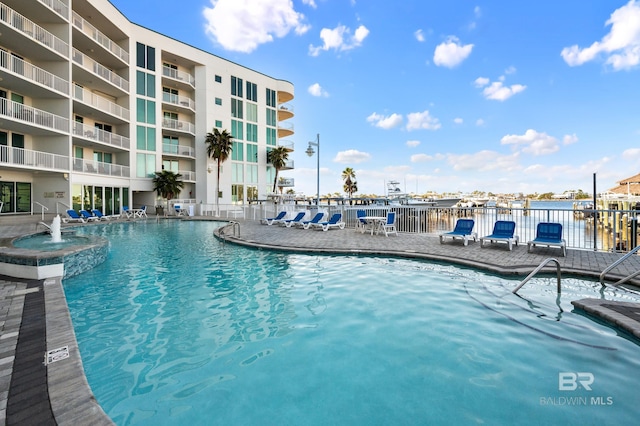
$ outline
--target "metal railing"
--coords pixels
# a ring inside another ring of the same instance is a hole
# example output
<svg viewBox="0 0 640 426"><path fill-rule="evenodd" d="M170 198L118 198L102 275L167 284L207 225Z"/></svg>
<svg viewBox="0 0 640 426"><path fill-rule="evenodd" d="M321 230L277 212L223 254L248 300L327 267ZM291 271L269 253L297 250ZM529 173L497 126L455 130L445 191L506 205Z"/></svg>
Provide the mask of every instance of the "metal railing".
<svg viewBox="0 0 640 426"><path fill-rule="evenodd" d="M74 99L85 103L110 114L121 118L128 121L129 119L129 110L109 100L78 85L75 85L73 91Z"/></svg>
<svg viewBox="0 0 640 426"><path fill-rule="evenodd" d="M9 26L20 32L26 36L67 58L69 57L69 44L33 22L4 4L0 3L0 20L4 22Z"/></svg>
<svg viewBox="0 0 640 426"><path fill-rule="evenodd" d="M77 172L122 177L130 177L130 167L122 165L95 161L78 158L73 158L73 170Z"/></svg>
<svg viewBox="0 0 640 426"><path fill-rule="evenodd" d="M163 102L182 107L188 108L195 111L195 101L192 99L184 96L180 96L175 94L163 92Z"/></svg>
<svg viewBox="0 0 640 426"><path fill-rule="evenodd" d="M637 246L603 270L599 278L601 285L605 286L604 281L606 274L640 250L640 246ZM638 275L640 275L640 271L637 271L611 285L616 286L620 285L628 281Z"/></svg>
<svg viewBox="0 0 640 426"><path fill-rule="evenodd" d="M62 17L66 20L68 20L69 14L69 10L68 6L59 0L38 0L38 1L52 10Z"/></svg>
<svg viewBox="0 0 640 426"><path fill-rule="evenodd" d="M31 211L32 216L35 209L35 205L40 206L41 210L41 220L45 221L44 220L45 211L46 211L50 210L44 205L38 202L33 201Z"/></svg>
<svg viewBox="0 0 640 426"><path fill-rule="evenodd" d="M191 146L167 144L162 144L162 150L163 154L169 154L178 155L182 156L195 157L195 148Z"/></svg>
<svg viewBox="0 0 640 426"><path fill-rule="evenodd" d="M0 164L16 166L28 168L55 170L65 172L69 170L70 162L69 157L45 152L29 150L10 146L0 146Z"/></svg>
<svg viewBox="0 0 640 426"><path fill-rule="evenodd" d="M129 82L125 79L98 62L74 48L73 51L73 62L81 66L81 67L125 92L129 92Z"/></svg>
<svg viewBox="0 0 640 426"><path fill-rule="evenodd" d="M86 125L76 122L73 126L73 134L87 139L93 140L116 147L126 149L130 149L130 139L126 137L97 128Z"/></svg>
<svg viewBox="0 0 640 426"><path fill-rule="evenodd" d="M544 267L549 263L553 261L556 265L557 283L557 293L560 294L561 292L561 273L560 264L558 260L554 258L547 258L533 271L511 292L515 294L530 280Z"/></svg>
<svg viewBox="0 0 640 426"><path fill-rule="evenodd" d="M169 129L183 132L187 132L195 135L195 124L189 122L183 121L167 118L163 118L162 127L166 129Z"/></svg>
<svg viewBox="0 0 640 426"><path fill-rule="evenodd" d="M69 123L70 123L68 118L56 115L49 112L45 111L4 98L0 98L0 115L32 124L63 132L69 132Z"/></svg>
<svg viewBox="0 0 640 426"><path fill-rule="evenodd" d="M73 14L73 25L79 30L95 41L97 43L102 46L108 51L127 65L129 61L129 53L96 28L90 23L74 11Z"/></svg>
<svg viewBox="0 0 640 426"><path fill-rule="evenodd" d="M61 78L20 58L10 54L4 50L0 50L0 67L19 75L30 81L43 85L52 89L68 95L70 86L68 81Z"/></svg>
<svg viewBox="0 0 640 426"><path fill-rule="evenodd" d="M189 84L193 87L195 87L195 78L190 74L186 72L175 69L167 66L163 66L163 76L171 78L175 80L183 81Z"/></svg>

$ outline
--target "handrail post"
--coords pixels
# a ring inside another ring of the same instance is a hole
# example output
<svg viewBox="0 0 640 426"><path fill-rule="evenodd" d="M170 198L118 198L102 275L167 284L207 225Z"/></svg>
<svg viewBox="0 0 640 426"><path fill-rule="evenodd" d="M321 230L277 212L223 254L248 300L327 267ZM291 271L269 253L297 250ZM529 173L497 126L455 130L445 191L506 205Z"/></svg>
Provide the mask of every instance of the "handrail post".
<svg viewBox="0 0 640 426"><path fill-rule="evenodd" d="M515 288L512 293L516 294L518 290L520 290L524 285L527 282L534 276L545 266L550 262L555 262L556 266L557 274L557 293L560 294L561 292L561 273L560 264L558 260L554 258L547 258L533 271L522 281L520 285Z"/></svg>

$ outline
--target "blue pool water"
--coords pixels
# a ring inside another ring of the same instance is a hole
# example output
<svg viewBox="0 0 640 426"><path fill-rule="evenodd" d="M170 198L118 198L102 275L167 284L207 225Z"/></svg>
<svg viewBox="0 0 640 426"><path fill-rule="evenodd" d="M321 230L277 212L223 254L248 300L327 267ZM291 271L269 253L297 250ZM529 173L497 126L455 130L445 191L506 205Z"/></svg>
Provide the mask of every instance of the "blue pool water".
<svg viewBox="0 0 640 426"><path fill-rule="evenodd" d="M489 424L635 424L640 361L638 345L605 326L573 312L569 301L585 297L605 297L611 300L638 300L631 294L609 290L601 294L599 284L564 278L562 298L556 299L554 278L535 279L521 290L522 298L509 293L519 283L473 270L429 262L372 257L303 255L253 250L219 242L212 235L214 222L151 221L87 227L78 232L98 233L112 241L108 260L94 269L63 282L88 381L96 397L109 416L119 425L255 425Z"/></svg>

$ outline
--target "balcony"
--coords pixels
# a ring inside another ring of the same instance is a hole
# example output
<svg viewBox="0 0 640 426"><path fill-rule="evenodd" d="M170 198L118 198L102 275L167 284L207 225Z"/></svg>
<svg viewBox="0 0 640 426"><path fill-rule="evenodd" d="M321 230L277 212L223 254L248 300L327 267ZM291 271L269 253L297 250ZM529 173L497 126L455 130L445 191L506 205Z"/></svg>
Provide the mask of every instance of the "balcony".
<svg viewBox="0 0 640 426"><path fill-rule="evenodd" d="M278 121L280 121L288 119L293 117L294 115L294 109L293 105L289 104L283 104L278 106L277 113Z"/></svg>
<svg viewBox="0 0 640 426"><path fill-rule="evenodd" d="M73 27L84 34L98 46L102 47L108 52L121 61L121 65L128 65L129 61L129 53L109 38L81 16L74 11L73 14ZM90 49L90 45L85 48Z"/></svg>
<svg viewBox="0 0 640 426"><path fill-rule="evenodd" d="M42 52L47 60L54 60L59 59L59 55L65 58L69 58L69 44L33 22L4 4L0 3L0 21L11 28L15 30L28 39L36 43L33 45L43 47L37 52L24 45L24 39L19 39L8 34L3 29L3 43L7 48L17 51L29 51L32 56L39 56ZM45 51L53 53L47 55Z"/></svg>
<svg viewBox="0 0 640 426"><path fill-rule="evenodd" d="M163 77L166 77L175 81L178 83L185 84L189 85L191 88L195 88L195 78L190 74L186 72L175 69L167 66L163 66Z"/></svg>
<svg viewBox="0 0 640 426"><path fill-rule="evenodd" d="M278 104L285 103L291 101L294 97L294 88L293 84L287 81L283 80L279 80L277 84L277 100Z"/></svg>
<svg viewBox="0 0 640 426"><path fill-rule="evenodd" d="M116 164L95 161L78 158L73 158L73 171L78 172L100 175L120 177L130 177L130 167Z"/></svg>
<svg viewBox="0 0 640 426"><path fill-rule="evenodd" d="M103 112L120 118L126 121L129 121L129 110L117 104L78 85L74 85L73 98L78 101L91 106Z"/></svg>
<svg viewBox="0 0 640 426"><path fill-rule="evenodd" d="M279 139L280 138L288 136L295 134L294 133L294 125L291 123L283 122L285 123L278 123L277 134Z"/></svg>
<svg viewBox="0 0 640 426"><path fill-rule="evenodd" d="M32 168L40 170L63 171L68 173L70 165L69 157L45 152L30 150L8 146L0 145L0 163L4 166L14 166L20 168Z"/></svg>
<svg viewBox="0 0 640 426"><path fill-rule="evenodd" d="M73 135L88 140L95 141L114 147L121 148L126 150L130 150L130 139L126 137L102 130L95 127L91 127L80 123L74 123L73 128Z"/></svg>
<svg viewBox="0 0 640 426"><path fill-rule="evenodd" d="M191 112L195 112L195 101L190 98L169 93L163 92L163 103L174 105L180 108L190 110Z"/></svg>
<svg viewBox="0 0 640 426"><path fill-rule="evenodd" d="M0 68L13 74L7 74L4 78L4 84L13 88L19 93L27 94L31 94L34 89L30 88L26 82L33 83L61 93L65 95L69 95L69 82L47 71L8 53L4 50L0 50ZM41 90L40 93L35 93L35 95L44 97L49 95L46 90ZM19 76L18 78L13 76Z"/></svg>
<svg viewBox="0 0 640 426"><path fill-rule="evenodd" d="M163 148L162 152L167 155L184 156L188 157L195 158L195 149L190 146L181 145L163 144L162 148Z"/></svg>
<svg viewBox="0 0 640 426"><path fill-rule="evenodd" d="M38 2L44 5L61 17L66 21L68 21L69 14L69 10L68 6L59 0L38 0Z"/></svg>
<svg viewBox="0 0 640 426"><path fill-rule="evenodd" d="M294 151L294 142L293 142L289 140L279 140L278 142L278 146L284 147L287 151L292 152Z"/></svg>
<svg viewBox="0 0 640 426"><path fill-rule="evenodd" d="M196 173L193 171L183 171L179 170L178 172L181 176L182 174L181 180L189 182L196 182Z"/></svg>
<svg viewBox="0 0 640 426"><path fill-rule="evenodd" d="M89 73L90 77L83 77L79 76L75 78L79 83L92 84L92 86L106 93L110 93L111 92L108 87L101 87L92 80L91 76L96 76L103 81L125 93L128 93L130 85L128 81L98 62L74 48L73 51L73 62Z"/></svg>
<svg viewBox="0 0 640 426"><path fill-rule="evenodd" d="M163 129L173 130L178 132L182 132L189 133L195 136L195 124L189 122L172 119L168 118L164 118L162 124Z"/></svg>
<svg viewBox="0 0 640 426"><path fill-rule="evenodd" d="M288 160L287 162L286 160L284 167L283 166L282 170L291 170L295 168L294 165L294 160Z"/></svg>
<svg viewBox="0 0 640 426"><path fill-rule="evenodd" d="M50 131L69 132L69 119L29 106L9 100L5 98L0 98L0 117L6 117L12 120L16 120L22 125L26 124L29 126L34 125ZM36 132L32 127L26 133L37 134L41 134L44 132ZM19 128L11 128L11 130L23 130L27 128L23 126Z"/></svg>

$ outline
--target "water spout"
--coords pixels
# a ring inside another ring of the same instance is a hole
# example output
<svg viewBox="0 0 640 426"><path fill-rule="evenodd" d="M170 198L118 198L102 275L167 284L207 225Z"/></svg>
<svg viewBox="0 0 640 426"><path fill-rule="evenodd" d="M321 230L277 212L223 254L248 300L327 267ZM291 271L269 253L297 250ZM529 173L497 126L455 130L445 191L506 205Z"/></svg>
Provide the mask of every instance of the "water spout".
<svg viewBox="0 0 640 426"><path fill-rule="evenodd" d="M61 220L59 215L56 215L53 219L50 229L51 231L51 241L54 243L58 243L62 241L61 234Z"/></svg>

